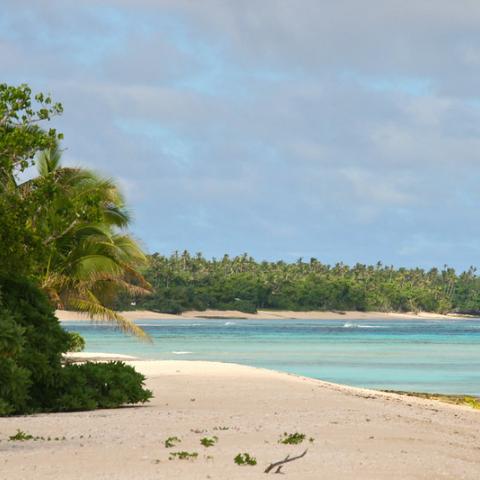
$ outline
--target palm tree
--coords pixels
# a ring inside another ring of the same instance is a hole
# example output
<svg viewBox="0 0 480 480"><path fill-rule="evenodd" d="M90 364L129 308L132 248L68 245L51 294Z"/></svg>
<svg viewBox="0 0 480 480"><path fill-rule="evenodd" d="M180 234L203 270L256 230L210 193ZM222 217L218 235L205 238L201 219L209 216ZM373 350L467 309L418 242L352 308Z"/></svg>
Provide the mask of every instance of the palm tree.
<svg viewBox="0 0 480 480"><path fill-rule="evenodd" d="M61 167L61 151L54 149L42 152L38 159L38 177L19 186L19 190L24 197L38 195L46 199L37 209L31 221L33 229L44 237L43 244L46 254L46 263L39 266L37 274L41 285L58 308L66 308L85 313L92 318L115 322L122 330L143 338L149 338L143 330L132 322L109 307L120 291L136 296L149 294L150 286L138 270L147 260L137 242L124 231L130 220L123 198L114 182L103 178L86 169Z"/></svg>

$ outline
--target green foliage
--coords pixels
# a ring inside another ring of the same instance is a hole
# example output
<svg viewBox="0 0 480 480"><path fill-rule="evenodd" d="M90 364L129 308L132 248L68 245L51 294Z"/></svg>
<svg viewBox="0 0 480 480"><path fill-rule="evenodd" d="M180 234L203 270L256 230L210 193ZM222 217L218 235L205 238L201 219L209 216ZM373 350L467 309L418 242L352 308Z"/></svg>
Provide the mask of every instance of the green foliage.
<svg viewBox="0 0 480 480"><path fill-rule="evenodd" d="M31 384L30 377L30 372L19 364L17 359L23 350L25 329L19 326L15 321L11 312L3 307L0 300L0 416L13 413L18 409L25 409L28 397L28 390Z"/></svg>
<svg viewBox="0 0 480 480"><path fill-rule="evenodd" d="M279 441L279 443L292 445L296 445L301 443L305 440L306 436L305 434L296 432L292 434L288 434L287 432L284 432L283 436Z"/></svg>
<svg viewBox="0 0 480 480"><path fill-rule="evenodd" d="M152 392L144 388L145 377L130 366L126 365L122 362L94 363L89 362L79 365L67 365L63 368L58 387L56 392L57 396L53 405L54 410L61 411L90 410L100 408L113 408L127 404L144 403L152 397Z"/></svg>
<svg viewBox="0 0 480 480"><path fill-rule="evenodd" d="M174 313L192 309L232 309L250 313L262 309L280 309L301 311L316 310L399 311L426 311L444 313L451 311L480 311L480 279L473 268L459 275L452 269L446 267L442 270L398 269L379 263L373 266L358 264L350 267L340 263L334 266L326 265L313 258L306 262L301 259L295 263L275 262L257 262L246 254L238 257L207 260L200 254L192 255L185 251L181 254L176 252L169 257L154 254L148 258L148 265L143 273L148 282L153 286L153 295L143 298L135 298L135 308ZM130 309L131 297L125 297L118 307Z"/></svg>
<svg viewBox="0 0 480 480"><path fill-rule="evenodd" d="M63 111L61 104L54 103L51 97L41 93L34 96L28 85L10 86L0 83L0 216L2 224L0 230L0 415L40 411L111 407L127 403L145 402L152 394L143 388L143 377L130 367L118 364L75 366L62 367L62 353L70 349L78 351L85 345L80 336L66 333L54 316L53 306L70 307L117 323L122 329L145 338L143 330L109 308L119 291L140 295L148 292L148 285L137 270L146 259L138 244L124 231L130 219L118 188L111 180L102 178L87 170L61 167L58 145L63 136L54 129L44 130L43 124ZM39 163L39 177L20 184L18 174L33 164L35 159Z"/></svg>
<svg viewBox="0 0 480 480"><path fill-rule="evenodd" d="M214 437L203 437L200 441L201 445L205 447L211 447L215 445L218 441L218 437L216 436L212 436Z"/></svg>
<svg viewBox="0 0 480 480"><path fill-rule="evenodd" d="M177 458L181 460L192 460L197 458L198 457L198 453L196 452L181 451L177 452L171 452L169 457L169 461L170 460Z"/></svg>
<svg viewBox="0 0 480 480"><path fill-rule="evenodd" d="M460 395L444 394L433 393L417 392L406 391L386 390L382 391L389 393L393 393L410 397L417 397L426 399L439 401L452 404L459 405L468 406L475 409L480 409L480 398L476 397Z"/></svg>
<svg viewBox="0 0 480 480"><path fill-rule="evenodd" d="M45 295L29 281L0 278L0 415L41 411L54 411L87 410L97 408L111 408L126 404L144 402L151 398L152 393L143 387L145 377L131 367L119 362L62 366L62 353L67 351L72 338L60 325L53 313L53 308Z"/></svg>
<svg viewBox="0 0 480 480"><path fill-rule="evenodd" d="M51 128L45 132L39 125L40 121L49 121L53 116L61 114L63 110L62 105L54 102L50 96L40 93L33 96L30 88L24 84L17 87L4 84L0 84L0 175L4 180L12 175L17 171L22 171L29 166L37 151L53 147L63 136Z"/></svg>
<svg viewBox="0 0 480 480"><path fill-rule="evenodd" d="M53 303L63 308L85 312L91 316L114 322L122 329L143 338L148 337L142 329L110 308L119 293L142 295L149 294L149 286L138 271L138 266L145 264L145 256L136 241L124 231L130 220L123 198L117 186L112 180L101 177L87 169L61 167L61 155L58 149L42 151L38 158L39 176L20 185L17 189L22 204L33 204L37 207L30 213L29 224L35 237L41 238L41 257L34 263L31 274L39 280L42 289L47 292Z"/></svg>
<svg viewBox="0 0 480 480"><path fill-rule="evenodd" d="M7 275L12 273L17 276L28 275L35 267L39 263L45 260L45 253L42 247L42 239L28 226L33 212L36 208L34 202L22 202L16 191L2 191L1 178L0 180L0 217L1 221L0 236L0 275Z"/></svg>
<svg viewBox="0 0 480 480"><path fill-rule="evenodd" d="M9 317L7 331L13 329L22 334L18 338L20 345L15 345L13 341L8 342L15 353L9 356L21 374L21 385L16 381L0 381L3 400L11 405L11 411L5 413L22 413L26 411L49 410L56 395L56 388L61 372L61 354L67 350L69 335L64 331L55 317L52 306L44 294L29 281L9 278L0 278L0 291L2 295L0 307L4 324ZM15 396L16 400L12 402L8 400L9 395L3 396L6 389L17 392ZM25 398L21 399L21 392L26 393ZM24 389L29 389L27 394Z"/></svg>
<svg viewBox="0 0 480 480"><path fill-rule="evenodd" d="M69 344L67 350L69 352L80 352L84 350L86 344L84 338L77 332L68 332L69 340Z"/></svg>
<svg viewBox="0 0 480 480"><path fill-rule="evenodd" d="M164 443L166 449L167 448L171 448L175 446L182 441L181 440L181 439L175 436L173 436L167 438Z"/></svg>
<svg viewBox="0 0 480 480"><path fill-rule="evenodd" d="M17 187L17 177L19 173L32 164L35 156L41 150L54 147L62 136L54 129L44 130L41 124L49 121L54 116L62 113L62 105L53 102L49 95L39 94L34 96L27 85L11 86L1 83L0 88L0 217L2 221L0 232L0 276L12 272L16 275L29 275L34 267L45 259L41 233L35 232L32 226L32 217L39 206L44 204L45 200L41 194L32 196L28 201L24 201Z"/></svg>
<svg viewBox="0 0 480 480"><path fill-rule="evenodd" d="M240 453L235 456L234 461L237 465L243 466L244 465L248 465L253 466L257 464L257 461L255 457L251 457L249 453Z"/></svg>
<svg viewBox="0 0 480 480"><path fill-rule="evenodd" d="M9 441L22 441L20 442L33 440L34 441L52 441L52 439L50 436L46 438L42 436L34 436L23 431L19 429L17 429L17 433L16 434L9 437ZM64 436L62 437L55 437L53 440L56 441L65 441L66 437Z"/></svg>
<svg viewBox="0 0 480 480"><path fill-rule="evenodd" d="M463 401L465 405L467 405L475 409L480 409L480 399L472 397L467 397L464 397Z"/></svg>
<svg viewBox="0 0 480 480"><path fill-rule="evenodd" d="M27 434L27 433L19 429L17 429L17 433L16 434L9 437L9 441L26 441L34 439L34 438L31 434Z"/></svg>

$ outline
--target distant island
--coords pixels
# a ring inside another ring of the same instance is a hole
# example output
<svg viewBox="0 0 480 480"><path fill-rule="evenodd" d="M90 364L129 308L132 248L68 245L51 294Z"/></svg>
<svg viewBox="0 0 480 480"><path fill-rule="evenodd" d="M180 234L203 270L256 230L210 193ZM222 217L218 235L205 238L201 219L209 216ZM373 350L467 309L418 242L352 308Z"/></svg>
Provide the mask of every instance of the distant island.
<svg viewBox="0 0 480 480"><path fill-rule="evenodd" d="M231 310L255 314L258 310L301 311L321 311L398 312L429 312L441 314L453 313L476 315L480 310L480 280L474 267L460 274L446 266L442 269L396 268L378 263L374 265L357 264L352 266L339 263L331 267L314 258L308 260L300 259L294 263L257 261L247 254L234 257L224 256L220 259L207 259L200 253L193 255L186 251L166 256L156 253L148 257L148 264L143 273L153 289L152 295L133 297L125 295L119 297L114 307L118 310L149 310L161 313L179 314L186 311Z"/></svg>

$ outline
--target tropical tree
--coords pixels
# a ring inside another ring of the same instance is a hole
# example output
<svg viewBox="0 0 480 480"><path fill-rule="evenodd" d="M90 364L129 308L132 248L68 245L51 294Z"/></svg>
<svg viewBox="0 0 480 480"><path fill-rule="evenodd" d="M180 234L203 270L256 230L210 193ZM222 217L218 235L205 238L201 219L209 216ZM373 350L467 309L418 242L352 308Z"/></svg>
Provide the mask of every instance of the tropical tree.
<svg viewBox="0 0 480 480"><path fill-rule="evenodd" d="M116 322L121 329L141 337L147 338L143 330L111 308L115 297L121 292L137 296L149 294L150 287L139 271L146 259L138 243L125 231L131 218L125 207L124 199L117 186L112 180L104 178L87 169L62 167L61 162L61 151L56 147L42 151L36 160L38 171L37 177L18 186L18 190L25 201L38 205L29 221L31 230L42 238L43 258L38 264L35 273L40 285L57 307L70 309L86 313L90 317Z"/></svg>
<svg viewBox="0 0 480 480"><path fill-rule="evenodd" d="M0 274L22 276L28 276L35 260L41 253L41 242L28 227L28 220L37 206L22 201L17 192L17 175L33 164L33 159L38 151L54 146L63 136L54 129L45 129L41 126L63 111L62 105L54 102L50 96L40 93L33 95L31 90L27 85L13 86L1 83L0 88L0 217L1 221L0 236Z"/></svg>

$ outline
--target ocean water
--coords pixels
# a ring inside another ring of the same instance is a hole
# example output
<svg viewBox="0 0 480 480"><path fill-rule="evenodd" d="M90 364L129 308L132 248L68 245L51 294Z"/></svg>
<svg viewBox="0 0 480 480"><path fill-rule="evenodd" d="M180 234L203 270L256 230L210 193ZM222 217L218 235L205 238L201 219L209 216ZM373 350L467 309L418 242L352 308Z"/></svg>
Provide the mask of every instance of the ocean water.
<svg viewBox="0 0 480 480"><path fill-rule="evenodd" d="M120 332L108 324L79 322L64 323L65 328L83 335L87 343L86 351L128 354L147 359L174 359L230 362L278 370L338 383L369 388L442 393L480 395L480 320L350 320L345 322L336 320L287 320L183 319L172 320L144 320L137 322L153 337L153 344L147 344Z"/></svg>

